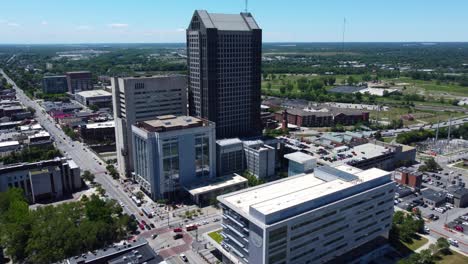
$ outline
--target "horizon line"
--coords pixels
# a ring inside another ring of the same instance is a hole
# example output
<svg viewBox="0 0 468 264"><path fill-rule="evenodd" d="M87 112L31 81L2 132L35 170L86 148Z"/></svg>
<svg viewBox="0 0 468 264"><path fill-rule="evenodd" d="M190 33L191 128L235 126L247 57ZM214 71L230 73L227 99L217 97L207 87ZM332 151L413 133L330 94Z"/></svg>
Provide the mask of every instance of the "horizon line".
<svg viewBox="0 0 468 264"><path fill-rule="evenodd" d="M262 44L315 44L313 43L322 44L337 44L348 43L352 44L367 43L373 43L377 44L382 43L406 43L413 44L411 43L427 44L450 43L468 43L468 40L464 41L348 41L344 42L338 41L296 41L280 42L274 41L262 42ZM15 45L98 45L135 44L186 44L186 42L88 42L66 43L62 43L58 42L56 43L0 43L0 46Z"/></svg>

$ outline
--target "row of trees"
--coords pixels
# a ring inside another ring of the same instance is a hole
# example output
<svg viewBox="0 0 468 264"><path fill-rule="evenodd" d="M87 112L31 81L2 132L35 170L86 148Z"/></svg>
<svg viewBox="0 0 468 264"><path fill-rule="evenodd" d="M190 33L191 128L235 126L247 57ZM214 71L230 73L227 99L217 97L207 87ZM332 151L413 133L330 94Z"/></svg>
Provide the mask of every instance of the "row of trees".
<svg viewBox="0 0 468 264"><path fill-rule="evenodd" d="M408 258L403 259L398 262L398 264L434 264L444 256L450 254L450 245L446 238L440 237L442 238L438 238L435 244L431 244L428 249L421 250L419 253L415 253L411 254Z"/></svg>
<svg viewBox="0 0 468 264"><path fill-rule="evenodd" d="M3 164L11 164L23 162L34 162L42 160L47 160L52 159L56 157L60 157L61 155L60 151L55 148L54 146L50 145L51 146L35 147L29 147L25 148L20 151L15 151L8 155L0 158L0 162L3 162Z"/></svg>
<svg viewBox="0 0 468 264"><path fill-rule="evenodd" d="M137 229L136 223L127 215L122 213L122 208L113 200L105 201L95 195L85 197L80 201L51 206L40 207L35 210L30 210L21 189L11 188L6 192L0 193L0 245L6 249L6 255L10 256L15 263L53 263L75 255L101 248L125 238Z"/></svg>
<svg viewBox="0 0 468 264"><path fill-rule="evenodd" d="M432 130L414 130L416 131L411 131L403 133L398 134L396 141L402 144L409 144L417 142L423 141L429 138L435 138L436 132ZM468 138L468 124L466 123L455 128L452 128L451 133L451 138ZM448 138L448 128L439 128L439 133L438 138Z"/></svg>

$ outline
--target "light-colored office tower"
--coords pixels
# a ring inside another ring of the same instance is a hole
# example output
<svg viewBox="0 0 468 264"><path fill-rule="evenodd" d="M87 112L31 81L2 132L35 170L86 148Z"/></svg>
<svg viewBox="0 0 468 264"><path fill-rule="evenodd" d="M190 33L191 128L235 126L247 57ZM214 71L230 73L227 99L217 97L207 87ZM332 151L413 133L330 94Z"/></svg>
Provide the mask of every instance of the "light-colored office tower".
<svg viewBox="0 0 468 264"><path fill-rule="evenodd" d="M174 115L178 116L187 114L187 77L182 75L159 75L161 76L137 77L115 77L111 79L113 100L114 116L116 123L116 143L118 166L119 172L123 175L130 176L133 166L131 132L131 126L139 121L149 120L161 115Z"/></svg>
<svg viewBox="0 0 468 264"><path fill-rule="evenodd" d="M143 190L154 200L165 198L172 199L185 187L216 177L216 155L215 126L213 122L188 116L180 116L166 115L150 120L139 122L132 126L133 140L133 152L135 169L134 173L135 179Z"/></svg>
<svg viewBox="0 0 468 264"><path fill-rule="evenodd" d="M381 236L387 237L392 221L395 183L391 179L391 173L378 169L361 170L347 165L336 167L323 166L315 169L314 174L302 174L217 197L223 209L223 242L217 246L223 254L223 263L250 263L254 264L268 263L324 263L344 254L355 248Z"/></svg>

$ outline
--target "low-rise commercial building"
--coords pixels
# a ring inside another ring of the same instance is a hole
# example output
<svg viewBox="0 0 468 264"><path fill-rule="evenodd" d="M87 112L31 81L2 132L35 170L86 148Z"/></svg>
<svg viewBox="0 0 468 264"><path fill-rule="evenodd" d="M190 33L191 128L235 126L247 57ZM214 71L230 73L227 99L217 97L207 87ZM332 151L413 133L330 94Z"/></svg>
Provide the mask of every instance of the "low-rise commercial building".
<svg viewBox="0 0 468 264"><path fill-rule="evenodd" d="M18 141L14 140L12 141L6 141L0 142L0 158L1 156L10 155L8 154L14 151L17 151L21 149L21 145Z"/></svg>
<svg viewBox="0 0 468 264"><path fill-rule="evenodd" d="M81 137L83 141L89 144L101 143L110 142L115 142L115 121L108 121L106 122L96 123L92 123L80 126L79 132Z"/></svg>
<svg viewBox="0 0 468 264"><path fill-rule="evenodd" d="M309 173L313 172L313 171L316 166L316 159L313 157L304 153L300 152L295 152L288 154L284 155L284 158L288 160L288 176L293 176L305 173Z"/></svg>
<svg viewBox="0 0 468 264"><path fill-rule="evenodd" d="M75 99L80 103L85 106L89 106L94 105L100 107L110 107L112 103L112 94L109 92L102 90L91 90L87 91L82 91L75 94Z"/></svg>
<svg viewBox="0 0 468 264"><path fill-rule="evenodd" d="M445 205L447 198L447 193L443 191L437 191L428 188L422 191L422 195L424 203L430 206L434 207L438 207L444 205Z"/></svg>
<svg viewBox="0 0 468 264"><path fill-rule="evenodd" d="M468 207L468 189L464 187L458 186L450 186L446 189L448 190L447 198L448 202L452 203L455 207L459 208L463 208Z"/></svg>
<svg viewBox="0 0 468 264"><path fill-rule="evenodd" d="M129 263L136 264L155 264L162 263L163 258L156 253L148 243L146 239L140 238L139 240L111 245L105 248L73 257L65 260L64 263L69 264L125 264Z"/></svg>
<svg viewBox="0 0 468 264"><path fill-rule="evenodd" d="M67 92L68 85L67 84L67 78L64 74L59 76L44 76L42 82L42 89L43 93L48 94L54 94L63 93Z"/></svg>
<svg viewBox="0 0 468 264"><path fill-rule="evenodd" d="M417 190L421 188L422 183L423 173L420 172L413 168L401 167L402 168L397 168L394 172L393 177L396 182L400 184L409 186Z"/></svg>
<svg viewBox="0 0 468 264"><path fill-rule="evenodd" d="M349 109L344 109L329 107L331 108L313 109L311 108L307 110L299 109L295 108L287 109L287 112L286 116L282 110L275 113L275 118L279 123L286 117L288 123L302 127L322 127L331 126L339 124L344 125L352 125L358 123L364 123L368 122L369 118L369 112L362 111Z"/></svg>
<svg viewBox="0 0 468 264"><path fill-rule="evenodd" d="M391 173L376 168L363 170L344 165L335 168L326 166L316 168L313 174L302 174L217 197L223 210L222 235L224 239L218 247L227 263L313 263L324 263L380 236L388 236L392 220L395 183L391 179Z"/></svg>
<svg viewBox="0 0 468 264"><path fill-rule="evenodd" d="M167 115L150 120L137 122L132 128L134 162L135 166L134 177L142 189L154 200L164 198L173 199L183 186L189 186L202 180L216 177L216 164L215 127L214 123L194 117Z"/></svg>
<svg viewBox="0 0 468 264"><path fill-rule="evenodd" d="M14 164L5 166L0 169L0 192L4 192L10 188L14 187L23 189L25 195L31 203L43 200L47 200L60 199L65 195L81 189L82 185L82 181L80 175L80 169L73 160L69 160L64 158L55 158L57 159L30 163Z"/></svg>

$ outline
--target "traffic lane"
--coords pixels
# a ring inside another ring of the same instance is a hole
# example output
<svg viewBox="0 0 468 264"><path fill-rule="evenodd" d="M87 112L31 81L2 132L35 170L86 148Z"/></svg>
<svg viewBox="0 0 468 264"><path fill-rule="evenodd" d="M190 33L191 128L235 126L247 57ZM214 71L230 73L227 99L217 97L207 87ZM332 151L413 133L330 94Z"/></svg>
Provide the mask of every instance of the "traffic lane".
<svg viewBox="0 0 468 264"><path fill-rule="evenodd" d="M35 109L37 118L41 125L54 136L60 138L60 142L64 138L64 145L60 144L58 145L58 149L66 152L77 164L82 170L86 169L93 173L106 170L103 166L96 166L94 159L85 160L84 157L91 154L93 156L92 152L85 152L77 150L76 148L71 145L75 144L66 136L62 130L57 128L53 122L41 111L43 110L38 103L26 96L23 92L9 76L5 75L2 69L2 75L6 78L8 82L12 84L18 95L18 98L24 105L29 106ZM105 175L104 176L96 178L96 182L100 183L109 195L114 197L118 200L124 200L124 204L128 212L136 214L140 211L127 196L125 193L115 190L113 186L114 186ZM91 167L87 166L91 164Z"/></svg>

